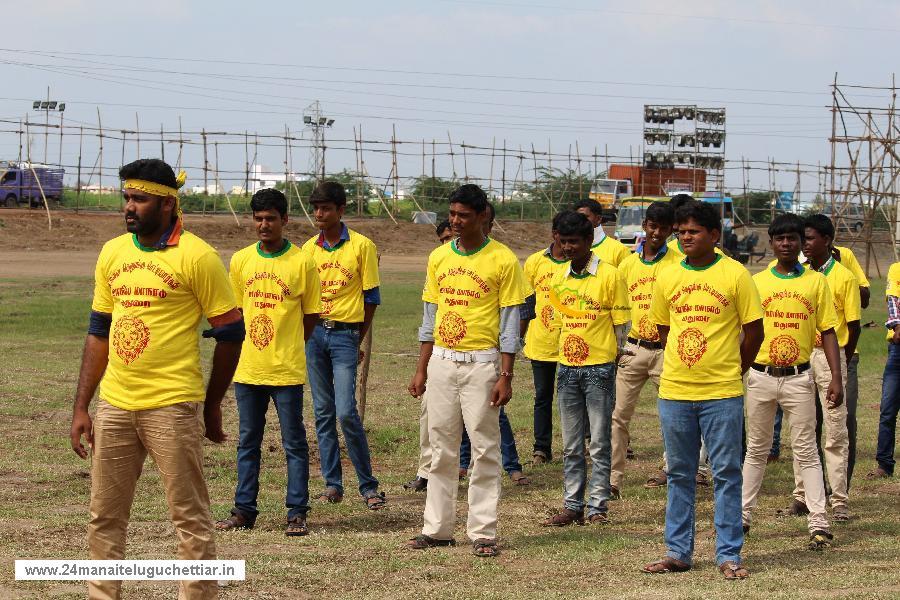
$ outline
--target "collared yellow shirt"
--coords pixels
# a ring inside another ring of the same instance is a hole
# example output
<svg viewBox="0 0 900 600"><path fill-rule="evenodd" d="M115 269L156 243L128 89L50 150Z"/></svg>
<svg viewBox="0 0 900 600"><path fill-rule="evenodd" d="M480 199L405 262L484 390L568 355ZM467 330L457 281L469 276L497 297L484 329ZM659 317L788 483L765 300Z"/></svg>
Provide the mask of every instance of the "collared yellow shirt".
<svg viewBox="0 0 900 600"><path fill-rule="evenodd" d="M302 250L310 254L317 265L321 286L321 310L320 314L322 318L347 323L362 323L364 316L364 306L363 291L372 289L380 285L376 247L370 239L353 230L348 229L349 239L341 242L329 249L318 245L319 234L304 243Z"/></svg>
<svg viewBox="0 0 900 600"><path fill-rule="evenodd" d="M886 296L891 296L900 297L900 262L895 262L890 267L887 275L886 286ZM889 328L886 332L886 339L889 341L893 339L893 331Z"/></svg>
<svg viewBox="0 0 900 600"><path fill-rule="evenodd" d="M287 386L306 383L306 364L303 319L305 314L319 313L320 307L320 283L316 265L309 253L287 241L284 249L271 254L263 251L257 242L234 253L231 259L229 273L235 295L243 312L247 334L242 346L240 361L234 376L234 382L257 385Z"/></svg>
<svg viewBox="0 0 900 600"><path fill-rule="evenodd" d="M617 267L631 252L619 241L606 235L601 241L591 247L592 251L602 260L613 267Z"/></svg>
<svg viewBox="0 0 900 600"><path fill-rule="evenodd" d="M739 339L743 325L763 318L759 295L748 271L736 261L718 254L715 261L706 267L695 268L682 261L673 268L661 270L654 285L649 318L656 324L670 326L664 356L664 364L660 382L659 397L670 400L709 400L741 396L743 392Z"/></svg>
<svg viewBox="0 0 900 600"><path fill-rule="evenodd" d="M660 339L656 324L652 322L649 316L653 285L660 271L677 265L681 260L675 252L668 250L664 254L651 261L644 260L640 253L636 252L627 257L617 268L625 286L628 300L631 307L630 319L631 323L630 337L655 342Z"/></svg>
<svg viewBox="0 0 900 600"><path fill-rule="evenodd" d="M838 324L833 301L826 279L822 274L801 266L799 274L784 275L772 267L753 276L753 281L759 293L764 314L765 337L755 361L761 364L780 367L794 366L808 362L816 337L816 332L835 328Z"/></svg>
<svg viewBox="0 0 900 600"><path fill-rule="evenodd" d="M669 250L674 252L681 260L686 256L681 246L680 240L676 237L672 239L667 242L667 246ZM720 246L714 246L714 252L719 255L725 255L719 247Z"/></svg>
<svg viewBox="0 0 900 600"><path fill-rule="evenodd" d="M559 364L576 367L603 364L614 361L617 354L617 342L613 325L625 324L630 316L624 284L615 268L596 257L583 274L575 274L571 272L570 264L556 272L551 282L551 300L557 303L555 318L560 328L558 352Z"/></svg>
<svg viewBox="0 0 900 600"><path fill-rule="evenodd" d="M831 291L838 323L835 329L839 346L843 348L849 342L849 331L847 323L861 320L861 304L858 281L851 271L835 260L830 259L827 268L823 271ZM821 346L821 337L817 335L815 346Z"/></svg>
<svg viewBox="0 0 900 600"><path fill-rule="evenodd" d="M541 361L556 362L558 357L558 347L559 327L554 322L554 310L549 298L550 283L553 276L560 268L565 268L569 261L554 259L548 248L529 255L524 264L523 271L528 294L535 293L535 318L529 324L525 339L524 355L532 360Z"/></svg>
<svg viewBox="0 0 900 600"><path fill-rule="evenodd" d="M850 248L836 245L834 247L840 255L840 264L847 268L857 279L859 286L864 287L870 287L870 283L854 253Z"/></svg>
<svg viewBox="0 0 900 600"><path fill-rule="evenodd" d="M526 288L522 271L517 258L509 248L493 239L487 238L483 246L467 253L458 249L454 240L435 249L429 256L422 300L437 305L434 334L435 345L459 351L473 351L497 348L499 343L500 308L521 305L524 301Z"/></svg>
<svg viewBox="0 0 900 600"><path fill-rule="evenodd" d="M100 385L99 398L123 410L147 410L184 402L202 402L205 398L205 389L200 364L198 328L202 317L211 318L225 314L237 306L222 261L211 246L190 232L184 232L176 245L160 249L142 247L134 234L121 235L106 243L100 253L95 270L95 285L92 310L112 315L107 366Z"/></svg>

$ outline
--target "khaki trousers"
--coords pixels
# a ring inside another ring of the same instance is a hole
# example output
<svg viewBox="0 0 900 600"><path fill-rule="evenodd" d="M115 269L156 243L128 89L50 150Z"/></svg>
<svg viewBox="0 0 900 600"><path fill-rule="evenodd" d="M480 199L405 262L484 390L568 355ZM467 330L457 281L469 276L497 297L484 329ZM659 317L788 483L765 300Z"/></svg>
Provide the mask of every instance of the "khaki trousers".
<svg viewBox="0 0 900 600"><path fill-rule="evenodd" d="M792 450L795 463L795 473L799 473L805 493L804 500L809 509L808 526L810 532L829 529L826 511L826 498L821 466L816 441L816 426L815 389L810 372L784 377L774 377L750 368L745 379L747 421L747 447L743 468L742 501L742 523L749 526L752 521L752 511L755 509L773 439L776 409L780 405L790 424Z"/></svg>
<svg viewBox="0 0 900 600"><path fill-rule="evenodd" d="M490 405L491 392L499 375L499 360L485 363L463 363L432 356L427 367L427 385L425 396L431 457L422 534L444 540L453 538L456 518L456 505L458 488L459 450L463 428L467 430L472 446L472 465L469 476L467 535L473 541L480 538L494 539L496 535L501 479L499 408Z"/></svg>
<svg viewBox="0 0 900 600"><path fill-rule="evenodd" d="M660 374L662 372L664 349L655 350L628 343L626 349L634 352L635 356L623 356L618 365L615 384L616 388L615 405L612 416L612 440L610 485L621 490L623 486L627 447L629 443L629 425L634 413L642 390L647 381L651 380L658 390Z"/></svg>
<svg viewBox="0 0 900 600"><path fill-rule="evenodd" d="M848 506L848 497L847 473L849 454L849 436L847 426L847 414L846 399L837 408L829 408L827 404L827 390L831 380L831 373L824 351L818 347L813 349L810 359L812 375L818 390L820 402L822 406L824 437L823 451L825 463L825 469L832 492L830 500L831 506ZM798 475L797 459L795 455L794 462L795 482L794 497L802 502L804 496L804 482ZM842 379L846 396L847 367L843 347L840 351Z"/></svg>
<svg viewBox="0 0 900 600"><path fill-rule="evenodd" d="M427 409L426 395L423 394L421 401L419 427L419 461L417 471L417 477L428 479L429 477L431 462L431 444L429 439Z"/></svg>
<svg viewBox="0 0 900 600"><path fill-rule="evenodd" d="M216 554L209 498L203 474L202 440L204 435L202 416L202 403L186 402L161 408L142 411L128 411L117 408L101 400L93 424L94 446L92 455L90 517L87 539L91 559L123 559L125 552L127 527L137 482L148 452L156 464L161 476L170 515L177 537L177 558L189 560L215 559ZM180 581L178 599L208 599L217 597L217 581ZM89 598L100 600L120 599L121 581L88 581Z"/></svg>

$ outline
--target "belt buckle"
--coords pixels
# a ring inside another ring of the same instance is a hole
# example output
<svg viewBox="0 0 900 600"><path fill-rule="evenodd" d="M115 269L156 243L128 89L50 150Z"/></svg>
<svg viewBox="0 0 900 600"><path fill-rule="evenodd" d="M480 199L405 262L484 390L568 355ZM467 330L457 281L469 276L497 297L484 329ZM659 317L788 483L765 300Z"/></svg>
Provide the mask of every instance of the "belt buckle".
<svg viewBox="0 0 900 600"><path fill-rule="evenodd" d="M322 322L323 328L328 329L334 329L335 325L335 321L333 320L327 319L323 319Z"/></svg>

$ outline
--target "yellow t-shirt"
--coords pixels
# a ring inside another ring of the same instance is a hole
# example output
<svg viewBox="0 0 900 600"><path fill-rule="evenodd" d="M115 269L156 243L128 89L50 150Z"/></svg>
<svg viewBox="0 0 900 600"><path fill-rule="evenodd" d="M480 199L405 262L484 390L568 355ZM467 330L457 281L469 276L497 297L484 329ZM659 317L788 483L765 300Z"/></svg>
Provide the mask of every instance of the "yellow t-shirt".
<svg viewBox="0 0 900 600"><path fill-rule="evenodd" d="M839 246L833 246L839 252L840 256L839 262L850 271L857 279L859 286L864 287L870 287L870 283L854 253L850 248Z"/></svg>
<svg viewBox="0 0 900 600"><path fill-rule="evenodd" d="M835 329L839 346L843 348L849 342L849 331L847 326L848 322L861 320L861 303L857 279L850 270L832 258L826 264L824 272L831 293L838 322ZM821 338L817 333L815 346L821 346Z"/></svg>
<svg viewBox="0 0 900 600"><path fill-rule="evenodd" d="M824 275L801 266L799 274L784 275L771 268L753 275L753 281L759 293L764 313L765 337L755 361L760 364L782 367L799 365L808 362L816 336L816 332L834 328L838 325L830 290Z"/></svg>
<svg viewBox="0 0 900 600"><path fill-rule="evenodd" d="M749 273L740 263L720 254L712 264L699 269L681 262L673 267L659 271L653 290L650 312L651 322L670 327L665 350L659 397L671 400L709 400L741 396L743 392L739 338L743 325L763 318L759 295Z"/></svg>
<svg viewBox="0 0 900 600"><path fill-rule="evenodd" d="M536 305L535 310L536 318L531 321L526 332L524 353L530 360L557 362L559 329L558 324L554 324L554 309L549 299L550 283L555 272L562 268L566 268L568 261L555 259L549 251L545 249L534 253L527 258L523 268L527 294L534 293Z"/></svg>
<svg viewBox="0 0 900 600"><path fill-rule="evenodd" d="M596 257L583 274L574 275L568 265L556 272L551 281L550 297L555 306L555 319L559 324L560 330L558 352L559 364L576 367L608 363L614 361L617 353L617 342L613 326L627 323L629 312L624 284L616 269Z"/></svg>
<svg viewBox="0 0 900 600"><path fill-rule="evenodd" d="M651 262L645 261L639 252L635 252L628 257L619 265L618 270L626 289L627 297L631 307L630 319L631 323L630 337L653 342L659 341L659 334L656 325L649 317L650 303L652 297L653 285L660 270L674 267L681 260L675 252L668 250L662 256L658 256Z"/></svg>
<svg viewBox="0 0 900 600"><path fill-rule="evenodd" d="M520 305L524 302L526 289L522 270L515 255L503 243L487 238L483 246L466 254L458 249L454 240L435 249L429 256L422 300L437 305L434 334L435 345L459 351L485 350L499 347L500 308Z"/></svg>
<svg viewBox="0 0 900 600"><path fill-rule="evenodd" d="M321 284L321 310L320 314L322 318L347 323L362 323L364 316L363 291L379 287L378 261L375 244L371 240L355 231L348 229L349 239L338 243L335 247L327 249L318 244L319 234L313 237L303 244L302 250L310 254L316 263Z"/></svg>
<svg viewBox="0 0 900 600"><path fill-rule="evenodd" d="M602 261L616 268L625 258L631 254L630 250L619 241L607 235L598 243L592 246L592 250Z"/></svg>
<svg viewBox="0 0 900 600"><path fill-rule="evenodd" d="M99 398L123 410L147 410L184 402L202 402L206 395L200 367L198 326L202 317L210 318L222 315L235 308L236 304L223 264L213 248L194 234L183 232L177 245L160 250L142 247L134 234L125 234L108 241L101 250L95 269L95 286L92 310L113 315L109 343L108 365L100 385Z"/></svg>
<svg viewBox="0 0 900 600"><path fill-rule="evenodd" d="M667 243L668 250L674 251L675 255L681 259L682 259L686 256L680 244L680 240L676 236ZM715 254L724 255L721 249L717 246L715 246L714 250Z"/></svg>
<svg viewBox="0 0 900 600"><path fill-rule="evenodd" d="M316 266L309 254L288 241L282 250L271 254L263 251L258 243L246 247L232 255L229 273L235 296L244 315L247 334L242 346L240 360L233 381L247 384L281 386L302 384L306 382L306 367L303 318L305 314L319 313L320 305L320 284Z"/></svg>
<svg viewBox="0 0 900 600"><path fill-rule="evenodd" d="M889 269L886 282L886 296L891 296L900 297L900 262L892 264ZM886 333L886 340L893 340L893 331L889 328Z"/></svg>

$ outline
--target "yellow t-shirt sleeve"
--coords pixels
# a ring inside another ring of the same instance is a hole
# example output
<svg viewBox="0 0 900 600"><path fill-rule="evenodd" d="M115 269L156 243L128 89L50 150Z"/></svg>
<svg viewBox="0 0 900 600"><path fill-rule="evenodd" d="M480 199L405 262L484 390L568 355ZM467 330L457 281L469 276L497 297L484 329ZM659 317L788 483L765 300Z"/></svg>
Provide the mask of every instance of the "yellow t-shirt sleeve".
<svg viewBox="0 0 900 600"><path fill-rule="evenodd" d="M434 304L438 304L439 292L436 280L434 258L430 256L427 264L426 277L422 295L422 301Z"/></svg>
<svg viewBox="0 0 900 600"><path fill-rule="evenodd" d="M850 270L852 274L856 277L859 286L864 287L870 287L870 283L865 274L856 256L851 252L847 252L846 255L842 255L842 259L841 263Z"/></svg>
<svg viewBox="0 0 900 600"><path fill-rule="evenodd" d="M228 274L232 288L232 292L237 303L238 308L243 308L243 298L244 294L243 277L241 272L240 255L236 253L231 257Z"/></svg>
<svg viewBox="0 0 900 600"><path fill-rule="evenodd" d="M302 264L303 274L302 278L304 291L301 297L301 309L304 314L313 314L321 312L321 284L316 264L308 254L304 253L305 259Z"/></svg>
<svg viewBox="0 0 900 600"><path fill-rule="evenodd" d="M740 271L737 277L735 292L736 309L739 320L742 325L764 318L759 293L748 271L740 266Z"/></svg>
<svg viewBox="0 0 900 600"><path fill-rule="evenodd" d="M515 257L512 257L501 266L501 278L499 294L500 307L516 306L524 303L526 286L522 269Z"/></svg>
<svg viewBox="0 0 900 600"><path fill-rule="evenodd" d="M823 331L833 328L837 328L839 324L833 301L831 290L826 281L822 281L817 294L816 331Z"/></svg>
<svg viewBox="0 0 900 600"><path fill-rule="evenodd" d="M888 279L886 289L886 295L900 297L900 262L891 265L888 272Z"/></svg>
<svg viewBox="0 0 900 600"><path fill-rule="evenodd" d="M96 312L107 313L113 313L114 303L110 287L107 281L106 268L105 269L106 261L105 252L100 252L95 269L95 286L92 304L92 310Z"/></svg>
<svg viewBox="0 0 900 600"><path fill-rule="evenodd" d="M649 317L652 322L658 325L669 326L670 322L669 304L666 298L665 292L658 277L657 280L653 283L652 294Z"/></svg>
<svg viewBox="0 0 900 600"><path fill-rule="evenodd" d="M614 325L622 325L626 323L630 320L630 310L629 301L626 289L625 280L620 272L616 270L613 299L613 305L611 314Z"/></svg>
<svg viewBox="0 0 900 600"><path fill-rule="evenodd" d="M525 261L523 269L524 289L527 296L535 293L534 283L536 267L537 262L533 255Z"/></svg>
<svg viewBox="0 0 900 600"><path fill-rule="evenodd" d="M237 306L232 287L221 260L215 252L210 251L199 256L193 266L193 291L201 307L203 314L208 318L216 317L225 313Z"/></svg>
<svg viewBox="0 0 900 600"><path fill-rule="evenodd" d="M846 284L843 291L844 297L844 310L846 322L861 321L861 299L856 285Z"/></svg>
<svg viewBox="0 0 900 600"><path fill-rule="evenodd" d="M364 291L379 287L380 283L378 267L378 259L375 244L370 241L365 244L360 253L360 270L362 277L362 288Z"/></svg>

